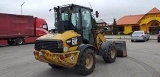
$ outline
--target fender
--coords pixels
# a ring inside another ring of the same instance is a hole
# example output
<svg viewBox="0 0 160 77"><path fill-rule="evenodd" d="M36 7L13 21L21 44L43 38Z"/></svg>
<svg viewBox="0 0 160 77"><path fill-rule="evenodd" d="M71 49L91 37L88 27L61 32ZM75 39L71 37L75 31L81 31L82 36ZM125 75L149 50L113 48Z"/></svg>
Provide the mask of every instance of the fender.
<svg viewBox="0 0 160 77"><path fill-rule="evenodd" d="M94 50L95 52L96 50L96 48L90 44L83 44L79 45L79 46L77 50L81 51L80 52L77 63L78 66L80 62L80 60L83 54L85 49L88 48L90 48Z"/></svg>
<svg viewBox="0 0 160 77"><path fill-rule="evenodd" d="M114 46L114 45L113 41L104 41L101 45L99 52L100 57L101 56L108 57L108 53L109 49L110 46Z"/></svg>

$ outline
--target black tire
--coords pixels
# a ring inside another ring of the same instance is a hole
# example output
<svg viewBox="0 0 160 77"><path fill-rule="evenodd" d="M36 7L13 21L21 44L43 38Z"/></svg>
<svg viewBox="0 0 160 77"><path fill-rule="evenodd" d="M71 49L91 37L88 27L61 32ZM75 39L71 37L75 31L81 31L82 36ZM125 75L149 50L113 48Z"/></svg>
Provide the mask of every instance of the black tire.
<svg viewBox="0 0 160 77"><path fill-rule="evenodd" d="M13 46L18 45L16 43L16 39L13 38L8 40L8 44Z"/></svg>
<svg viewBox="0 0 160 77"><path fill-rule="evenodd" d="M12 41L10 40L8 40L8 44L11 45L12 45Z"/></svg>
<svg viewBox="0 0 160 77"><path fill-rule="evenodd" d="M24 43L24 39L22 38L17 38L16 40L16 44L19 45L23 45Z"/></svg>
<svg viewBox="0 0 160 77"><path fill-rule="evenodd" d="M48 65L55 69L58 69L63 67L61 66L56 65L52 64L49 64L48 62Z"/></svg>
<svg viewBox="0 0 160 77"><path fill-rule="evenodd" d="M115 46L111 44L109 47L108 54L108 56L106 57L103 56L103 60L107 63L111 63L115 62L117 54L117 52Z"/></svg>
<svg viewBox="0 0 160 77"><path fill-rule="evenodd" d="M90 48L86 48L80 60L80 61L79 65L76 65L75 68L78 73L83 75L87 75L93 72L95 67L95 57L94 50L93 50Z"/></svg>
<svg viewBox="0 0 160 77"><path fill-rule="evenodd" d="M16 39L12 39L11 44L12 46L16 46L17 44L16 43Z"/></svg>
<svg viewBox="0 0 160 77"><path fill-rule="evenodd" d="M132 39L131 42L134 42Z"/></svg>
<svg viewBox="0 0 160 77"><path fill-rule="evenodd" d="M147 38L144 38L143 42L146 42L147 40Z"/></svg>

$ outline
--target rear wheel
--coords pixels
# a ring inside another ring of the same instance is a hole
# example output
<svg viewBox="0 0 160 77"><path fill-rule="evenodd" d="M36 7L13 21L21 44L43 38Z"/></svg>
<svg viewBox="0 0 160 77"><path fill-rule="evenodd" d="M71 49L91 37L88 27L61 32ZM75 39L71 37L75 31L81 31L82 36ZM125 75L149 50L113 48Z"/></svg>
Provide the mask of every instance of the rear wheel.
<svg viewBox="0 0 160 77"><path fill-rule="evenodd" d="M56 65L52 64L49 64L48 62L48 65L55 69L58 69L63 67L61 66Z"/></svg>
<svg viewBox="0 0 160 77"><path fill-rule="evenodd" d="M148 41L147 40L147 38L144 38L144 42Z"/></svg>
<svg viewBox="0 0 160 77"><path fill-rule="evenodd" d="M107 57L103 57L103 60L107 63L111 63L115 62L117 54L117 52L115 46L111 45L110 44L108 52L108 56Z"/></svg>
<svg viewBox="0 0 160 77"><path fill-rule="evenodd" d="M95 67L95 57L94 50L93 50L89 48L85 49L85 50L81 58L79 65L76 65L75 68L77 71L79 73L83 75L87 75L93 72L93 71Z"/></svg>

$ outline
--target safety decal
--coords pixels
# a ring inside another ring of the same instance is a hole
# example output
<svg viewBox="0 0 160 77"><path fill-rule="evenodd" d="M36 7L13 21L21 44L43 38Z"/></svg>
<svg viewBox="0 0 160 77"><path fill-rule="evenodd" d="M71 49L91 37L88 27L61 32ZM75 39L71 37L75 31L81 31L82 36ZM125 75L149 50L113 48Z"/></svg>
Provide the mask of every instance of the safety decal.
<svg viewBox="0 0 160 77"><path fill-rule="evenodd" d="M74 59L74 57L72 55L70 58L71 63Z"/></svg>

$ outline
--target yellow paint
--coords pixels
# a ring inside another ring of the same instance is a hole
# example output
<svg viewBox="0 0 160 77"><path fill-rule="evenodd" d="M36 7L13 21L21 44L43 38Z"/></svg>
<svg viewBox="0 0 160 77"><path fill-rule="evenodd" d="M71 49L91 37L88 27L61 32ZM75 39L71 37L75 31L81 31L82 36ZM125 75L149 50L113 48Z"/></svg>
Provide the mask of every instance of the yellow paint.
<svg viewBox="0 0 160 77"><path fill-rule="evenodd" d="M160 14L152 14L148 15L145 15L142 19L141 21L140 19L140 22L139 26L140 24L140 29L145 31L148 32L149 32L149 28L151 25L152 21L156 21L160 22Z"/></svg>
<svg viewBox="0 0 160 77"><path fill-rule="evenodd" d="M69 45L67 45L66 41L71 38L73 37L77 37L81 35L77 33L72 30L70 30L63 33L51 34L49 34L45 35L37 39L40 40L62 40L63 42L63 49L66 48L67 48L68 51L64 52L63 50L63 53L55 53L48 50L43 50L43 49L39 51L34 50L36 51L34 51L34 55L35 59L36 59L42 62L53 64L60 66L67 67L72 67L76 65L77 63L80 52L80 51L77 50L78 45L76 46L69 47ZM96 48L99 48L101 46L102 42L106 41L105 40L104 35L100 32L98 31L94 33L95 35L94 39L95 37L96 39L95 44L92 45L95 45Z"/></svg>
<svg viewBox="0 0 160 77"><path fill-rule="evenodd" d="M125 26L124 27L124 32L122 33L127 34L131 32L132 32L132 25L127 25Z"/></svg>
<svg viewBox="0 0 160 77"><path fill-rule="evenodd" d="M156 20L160 22L160 14L154 14L150 15L145 15L140 22L140 24L138 25L147 24L151 21L154 20Z"/></svg>
<svg viewBox="0 0 160 77"><path fill-rule="evenodd" d="M76 50L78 48L77 44L76 46L70 47L69 47L68 51L70 52Z"/></svg>
<svg viewBox="0 0 160 77"><path fill-rule="evenodd" d="M98 49L99 49L103 41L104 42L106 40L103 34L99 33L97 33L96 38L96 42L95 43L97 44L95 44Z"/></svg>
<svg viewBox="0 0 160 77"><path fill-rule="evenodd" d="M152 21L158 21L158 22L160 26L160 14L146 14L139 22L140 30L143 30L147 32L149 31L149 27L151 26ZM124 32L122 33L127 34L131 32L132 32L132 25L124 25Z"/></svg>
<svg viewBox="0 0 160 77"><path fill-rule="evenodd" d="M33 53L37 53L39 54L37 54L34 54L35 58L36 59L42 62L53 64L65 67L72 67L76 65L80 51L75 51L64 53L51 53L50 51L46 50L41 50L39 51L33 51L35 52ZM40 54L39 53L41 53L43 54Z"/></svg>
<svg viewBox="0 0 160 77"><path fill-rule="evenodd" d="M146 31L147 27L145 24L140 26L140 30Z"/></svg>
<svg viewBox="0 0 160 77"><path fill-rule="evenodd" d="M62 40L63 42L63 48L66 47L67 47L69 52L76 50L78 46L68 47L67 43L65 42L69 39L75 37L82 36L76 32L72 30L67 30L69 31L65 31L64 33L57 33L53 34L49 33L45 35L38 38L40 40L46 39L49 40Z"/></svg>

